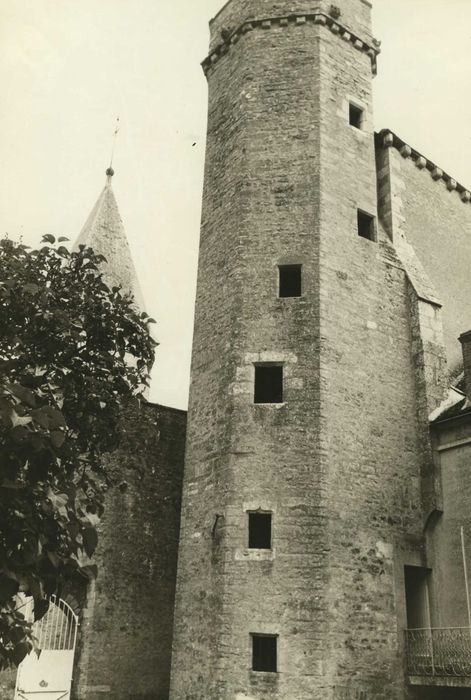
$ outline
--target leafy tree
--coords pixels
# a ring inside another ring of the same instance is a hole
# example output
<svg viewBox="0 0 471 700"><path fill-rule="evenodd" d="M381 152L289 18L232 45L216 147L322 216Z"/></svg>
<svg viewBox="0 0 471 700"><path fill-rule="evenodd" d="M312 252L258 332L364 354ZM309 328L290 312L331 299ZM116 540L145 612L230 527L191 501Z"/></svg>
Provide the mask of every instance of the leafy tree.
<svg viewBox="0 0 471 700"><path fill-rule="evenodd" d="M39 619L48 609L47 597L61 592L62 587L77 576L92 576L95 572L89 561L97 545L96 526L102 513L107 480L102 456L117 448L120 438L123 407L138 396L149 380L148 372L153 360L155 343L149 334L148 324L154 320L135 310L132 298L117 287L109 288L103 278L104 258L85 246L72 253L61 243L68 239L43 236L43 247L35 251L6 239L0 241L0 669L12 663L18 664L34 645L30 625L24 618L16 595L21 591L34 597L34 619Z"/></svg>

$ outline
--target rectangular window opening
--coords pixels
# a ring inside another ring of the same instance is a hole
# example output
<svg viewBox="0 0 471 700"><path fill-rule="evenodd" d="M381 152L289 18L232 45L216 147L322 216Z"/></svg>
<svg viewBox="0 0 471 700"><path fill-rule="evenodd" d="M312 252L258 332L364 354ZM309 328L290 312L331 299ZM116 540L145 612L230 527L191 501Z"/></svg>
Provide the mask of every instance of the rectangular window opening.
<svg viewBox="0 0 471 700"><path fill-rule="evenodd" d="M249 526L249 542L248 547L251 549L263 549L270 550L272 547L272 513L262 512L251 512L247 514L249 518L248 524Z"/></svg>
<svg viewBox="0 0 471 700"><path fill-rule="evenodd" d="M277 635L272 635L252 634L252 670L260 672L277 672Z"/></svg>
<svg viewBox="0 0 471 700"><path fill-rule="evenodd" d="M302 292L301 283L301 272L302 266L298 264L291 265L279 265L279 298L300 297Z"/></svg>
<svg viewBox="0 0 471 700"><path fill-rule="evenodd" d="M254 403L269 404L278 404L283 403L283 367L280 365L270 365L255 365L255 372Z"/></svg>
<svg viewBox="0 0 471 700"><path fill-rule="evenodd" d="M349 123L353 126L358 129L362 129L363 121L363 109L352 103L349 103Z"/></svg>
<svg viewBox="0 0 471 700"><path fill-rule="evenodd" d="M357 217L358 235L371 241L376 241L376 234L375 217L361 210L357 210Z"/></svg>

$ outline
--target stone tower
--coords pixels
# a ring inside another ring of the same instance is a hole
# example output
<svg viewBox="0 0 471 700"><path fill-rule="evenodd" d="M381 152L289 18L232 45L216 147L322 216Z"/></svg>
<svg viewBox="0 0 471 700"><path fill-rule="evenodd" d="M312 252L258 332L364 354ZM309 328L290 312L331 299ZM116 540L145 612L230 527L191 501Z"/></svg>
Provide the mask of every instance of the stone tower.
<svg viewBox="0 0 471 700"><path fill-rule="evenodd" d="M176 604L170 700L244 700L276 698L287 700L371 700L404 698L397 585L405 551L422 545L421 496L417 465L421 464L407 279L391 241L377 217L376 173L371 91L379 44L372 38L369 0L306 0L230 0L212 21L210 52L203 65L209 84L209 117Z"/></svg>

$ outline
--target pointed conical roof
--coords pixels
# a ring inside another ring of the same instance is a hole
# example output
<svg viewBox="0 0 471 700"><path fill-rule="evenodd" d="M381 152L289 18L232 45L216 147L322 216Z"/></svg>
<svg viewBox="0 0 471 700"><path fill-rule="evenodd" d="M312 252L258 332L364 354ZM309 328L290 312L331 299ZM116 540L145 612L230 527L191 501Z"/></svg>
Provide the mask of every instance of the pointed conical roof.
<svg viewBox="0 0 471 700"><path fill-rule="evenodd" d="M141 311L145 309L144 301L133 262L129 245L116 200L111 185L111 180L114 172L111 167L106 170L107 180L106 184L79 235L75 245L77 247L82 244L89 246L97 253L105 256L107 260L104 277L106 282L109 286L121 286L125 292L132 292L137 308Z"/></svg>

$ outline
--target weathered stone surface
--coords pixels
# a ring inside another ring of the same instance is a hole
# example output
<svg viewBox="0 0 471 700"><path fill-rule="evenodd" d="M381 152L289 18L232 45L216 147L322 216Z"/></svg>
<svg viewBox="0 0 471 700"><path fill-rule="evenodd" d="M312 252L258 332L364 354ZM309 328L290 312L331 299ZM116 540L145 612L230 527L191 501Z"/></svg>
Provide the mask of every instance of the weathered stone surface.
<svg viewBox="0 0 471 700"><path fill-rule="evenodd" d="M73 697L79 700L167 700L168 696L174 601L186 419L185 412L153 404L146 403L128 413L127 434L120 449L112 458L111 467L115 485L107 494L105 515L101 524L96 558L99 568L98 578L89 588L84 609L81 614L81 628Z"/></svg>
<svg viewBox="0 0 471 700"><path fill-rule="evenodd" d="M248 33L209 73L209 120L179 566L171 692L171 700L232 700L236 697L299 700L349 698L401 700L406 696L402 656L402 628L406 626L402 581L396 575L409 560L415 560L422 545L420 466L423 453L417 434L416 383L406 274L385 231L378 226L378 243L357 236L357 208L376 216L377 202L375 156L372 123L370 58L320 24L305 22ZM326 3L232 1L212 23L214 42L223 27L235 27L245 19L309 11ZM246 558L246 503L259 502L274 511L274 551L271 559ZM285 366L285 403L276 407L253 405L254 364L264 356ZM250 634L254 632L279 635L279 675L250 672ZM289 262L303 265L303 297L295 299L277 299L277 265ZM368 5L359 0L342 3L342 19L362 40L370 35ZM349 127L348 104L353 99L365 105L363 131Z"/></svg>
<svg viewBox="0 0 471 700"><path fill-rule="evenodd" d="M404 219L403 230L414 249L434 287L443 306L443 316L444 336L450 371L455 374L461 362L461 349L458 339L459 335L471 328L471 276L469 272L471 256L471 205L462 202L457 192L449 192L444 182L433 180L426 170L418 170L411 159L405 161L395 149L390 149L390 157L394 160L395 177L402 182L401 207Z"/></svg>

